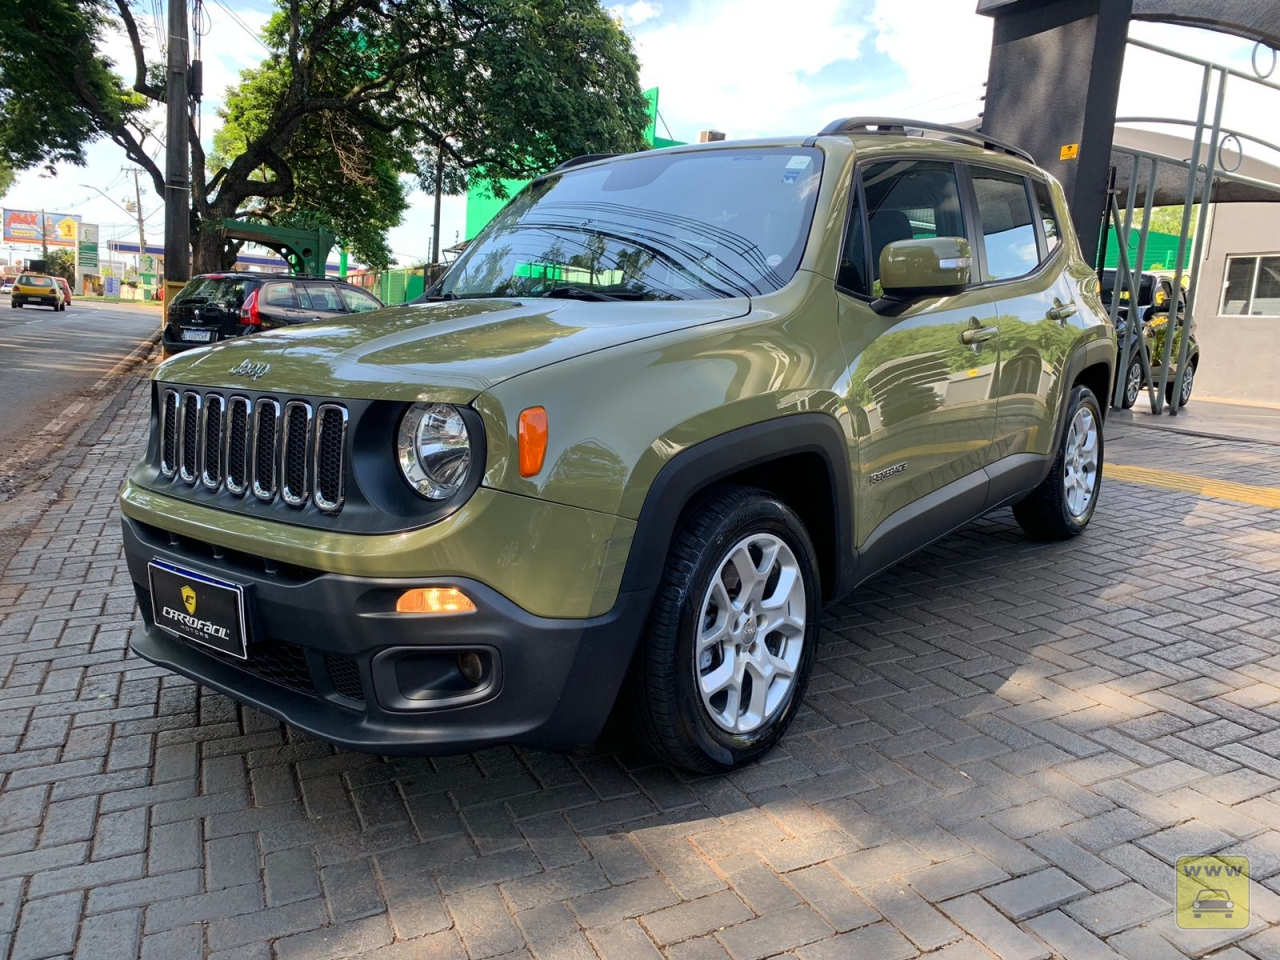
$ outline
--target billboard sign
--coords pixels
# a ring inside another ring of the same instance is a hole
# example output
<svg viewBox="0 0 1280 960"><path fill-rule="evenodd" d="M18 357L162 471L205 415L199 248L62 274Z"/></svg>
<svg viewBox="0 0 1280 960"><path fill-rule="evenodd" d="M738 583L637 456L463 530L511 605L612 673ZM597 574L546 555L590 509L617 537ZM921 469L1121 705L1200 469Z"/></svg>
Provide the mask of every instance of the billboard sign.
<svg viewBox="0 0 1280 960"><path fill-rule="evenodd" d="M77 241L78 226L81 219L79 215L33 211L17 210L5 208L3 212L3 241L7 243L28 243L39 244L43 242L52 247L73 247Z"/></svg>
<svg viewBox="0 0 1280 960"><path fill-rule="evenodd" d="M80 270L87 274L97 274L99 267L99 249L98 245L99 231L98 224L83 224L79 224L78 244L78 257Z"/></svg>

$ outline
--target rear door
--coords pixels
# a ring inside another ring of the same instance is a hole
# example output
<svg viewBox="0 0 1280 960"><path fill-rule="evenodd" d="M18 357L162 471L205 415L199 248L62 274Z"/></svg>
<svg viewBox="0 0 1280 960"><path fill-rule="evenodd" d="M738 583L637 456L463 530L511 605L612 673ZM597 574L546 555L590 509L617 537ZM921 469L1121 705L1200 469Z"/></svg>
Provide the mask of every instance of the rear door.
<svg viewBox="0 0 1280 960"><path fill-rule="evenodd" d="M309 314L301 310L294 282L290 280L274 280L263 283L258 292L257 308L261 321L262 330L295 324L311 318Z"/></svg>
<svg viewBox="0 0 1280 960"><path fill-rule="evenodd" d="M869 550L867 561L878 568L880 553L908 552L947 531L934 529L947 520L929 505L940 498L946 501L946 514L961 523L978 513L985 501L986 479L982 470L995 426L996 406L993 391L999 344L994 297L988 289L967 289L955 295L922 297L901 308L877 311L881 253L894 241L944 236L973 239L964 211L958 169L950 161L907 159L864 164L848 224L837 287L841 336L850 368L848 402L858 437L854 500L860 547L870 538L893 540Z"/></svg>
<svg viewBox="0 0 1280 960"><path fill-rule="evenodd" d="M1060 240L1057 215L1046 182L1015 171L971 164L971 194L978 218L981 243L978 252L979 280L998 303L1001 348L996 390L997 401L996 430L989 461L994 465L1009 457L1050 454L1070 351L1078 335L1079 316L1073 288L1065 276L1067 252ZM1008 461L999 467L1013 467L1022 461Z"/></svg>
<svg viewBox="0 0 1280 960"><path fill-rule="evenodd" d="M336 284L319 281L309 282L304 281L297 284L303 320L321 320L345 315L348 311Z"/></svg>

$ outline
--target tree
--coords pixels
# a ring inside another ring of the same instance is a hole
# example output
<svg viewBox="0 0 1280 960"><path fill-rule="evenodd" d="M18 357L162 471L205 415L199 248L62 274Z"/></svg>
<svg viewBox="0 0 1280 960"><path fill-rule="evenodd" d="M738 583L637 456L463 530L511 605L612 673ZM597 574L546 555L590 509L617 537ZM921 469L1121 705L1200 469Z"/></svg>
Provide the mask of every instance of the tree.
<svg viewBox="0 0 1280 960"><path fill-rule="evenodd" d="M1151 231L1177 236L1181 234L1184 206L1178 205L1155 208L1152 212L1151 225ZM1192 211L1190 235L1194 237L1198 212L1198 204Z"/></svg>
<svg viewBox="0 0 1280 960"><path fill-rule="evenodd" d="M15 179L15 174L11 167L1 162L0 163L0 197L4 196L12 186Z"/></svg>
<svg viewBox="0 0 1280 960"><path fill-rule="evenodd" d="M75 257L73 251L60 249L49 252L46 259L49 274L65 278L74 288L75 280Z"/></svg>
<svg viewBox="0 0 1280 960"><path fill-rule="evenodd" d="M526 178L573 154L643 149L646 118L635 56L625 32L594 0L278 0L278 9L263 34L271 54L226 98L225 135L208 158L191 124L191 210L194 266L198 270L221 269L230 250L221 230L224 219L246 216L277 222L299 217L320 220L374 261L385 251L375 237L403 211L402 173L421 173L428 158L452 190L476 170L491 178ZM155 107L165 101L162 66L147 62L142 30L131 0L0 0L0 159L19 169L62 161L84 163L84 145L108 137L150 175L157 193L164 194L164 173L149 155L159 140ZM127 82L101 51L114 23L127 35L134 53Z"/></svg>

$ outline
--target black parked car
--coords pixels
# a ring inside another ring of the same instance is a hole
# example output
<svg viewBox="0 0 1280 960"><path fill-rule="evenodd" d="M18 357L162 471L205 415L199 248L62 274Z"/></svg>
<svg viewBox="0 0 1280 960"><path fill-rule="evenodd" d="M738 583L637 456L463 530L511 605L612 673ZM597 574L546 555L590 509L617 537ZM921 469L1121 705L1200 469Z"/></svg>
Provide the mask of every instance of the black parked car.
<svg viewBox="0 0 1280 960"><path fill-rule="evenodd" d="M377 298L353 285L337 280L260 273L227 272L196 276L176 295L167 310L163 339L165 351L173 353L218 341L294 324L375 310L385 305Z"/></svg>
<svg viewBox="0 0 1280 960"><path fill-rule="evenodd" d="M1130 360L1125 370L1117 369L1117 376L1123 378L1125 386L1122 404L1125 409L1133 407L1146 383L1142 373L1138 333L1144 334L1152 370L1152 378L1158 383L1160 376L1160 360L1163 356L1163 339L1173 298L1171 277L1144 272L1140 277L1136 310L1130 302L1127 289L1118 311L1117 324L1117 343L1122 348L1125 336L1130 338ZM1193 321L1187 355L1187 370L1183 380L1179 406L1185 406L1190 401L1200 354ZM1104 270L1102 277L1102 297L1104 304L1110 307L1117 282L1115 270ZM1176 383L1176 365L1179 345L1175 341L1171 354L1172 360L1166 390L1166 401L1171 403ZM1185 315L1185 291L1178 301L1178 314ZM1135 316L1135 322L1130 323L1131 316Z"/></svg>

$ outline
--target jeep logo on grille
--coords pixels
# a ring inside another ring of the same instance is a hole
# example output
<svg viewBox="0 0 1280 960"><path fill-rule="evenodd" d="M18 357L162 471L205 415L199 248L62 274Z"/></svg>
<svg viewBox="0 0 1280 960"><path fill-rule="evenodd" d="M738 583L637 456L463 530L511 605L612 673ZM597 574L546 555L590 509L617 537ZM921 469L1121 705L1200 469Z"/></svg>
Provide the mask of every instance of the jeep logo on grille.
<svg viewBox="0 0 1280 960"><path fill-rule="evenodd" d="M258 380L268 372L270 368L270 364L266 363L256 363L246 360L229 370L230 375L235 376L242 376L254 381Z"/></svg>

